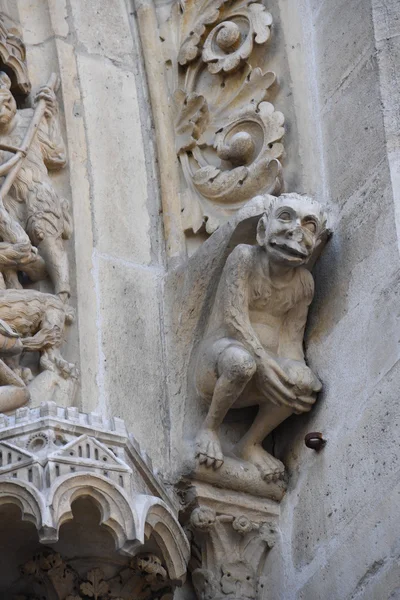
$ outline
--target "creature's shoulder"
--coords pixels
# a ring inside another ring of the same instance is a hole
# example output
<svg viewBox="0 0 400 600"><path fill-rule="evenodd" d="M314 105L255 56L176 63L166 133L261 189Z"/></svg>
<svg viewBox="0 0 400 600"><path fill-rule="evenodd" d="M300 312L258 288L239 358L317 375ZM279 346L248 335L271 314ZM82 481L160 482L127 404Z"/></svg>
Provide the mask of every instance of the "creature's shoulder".
<svg viewBox="0 0 400 600"><path fill-rule="evenodd" d="M255 259L256 247L246 244L238 244L230 253L225 263L224 272L234 272L238 276L242 275L243 277L247 277L248 273L253 270Z"/></svg>
<svg viewBox="0 0 400 600"><path fill-rule="evenodd" d="M228 260L242 261L247 264L249 264L254 260L254 256L256 249L253 245L245 244L241 243L236 246L229 255Z"/></svg>

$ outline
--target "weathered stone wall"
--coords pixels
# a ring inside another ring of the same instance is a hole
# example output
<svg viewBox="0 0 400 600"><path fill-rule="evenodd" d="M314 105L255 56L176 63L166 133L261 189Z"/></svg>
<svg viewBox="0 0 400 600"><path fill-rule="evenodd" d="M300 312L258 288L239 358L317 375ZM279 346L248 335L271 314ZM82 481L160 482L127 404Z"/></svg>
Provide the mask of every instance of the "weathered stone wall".
<svg viewBox="0 0 400 600"><path fill-rule="evenodd" d="M316 269L317 293L311 313L306 344L310 364L325 384L316 408L309 416L291 419L274 434L279 455L289 468L290 485L281 507L281 540L268 559L268 570L272 584L269 598L323 598L358 599L397 598L400 592L398 502L398 438L399 416L398 384L399 378L399 302L398 207L398 79L393 68L399 31L398 5L394 2L311 2L303 14L309 40L314 41L315 76L318 93L314 119L316 131L321 130L323 147L324 192L334 216L334 235ZM319 455L303 446L304 434L320 430L328 442Z"/></svg>
<svg viewBox="0 0 400 600"><path fill-rule="evenodd" d="M289 468L290 487L282 504L279 541L267 559L268 598L285 599L354 598L395 598L400 585L397 511L398 495L395 467L398 456L398 380L399 336L398 277L400 160L398 138L400 102L396 58L399 54L399 22L396 1L280 0L270 5L275 24L270 67L278 72L281 84L273 103L287 115L286 170L288 189L313 193L328 203L335 233L316 269L317 293L310 317L306 343L310 365L325 385L317 406L310 415L291 419L273 434L276 452ZM60 99L70 167L53 178L59 190L72 199L75 233L70 247L75 281L72 302L77 307L77 321L67 340L66 358L78 360L81 371L80 409L122 418L170 482L178 477L188 439L196 432L204 411L186 385L186 373L196 322L182 332L177 299L188 308L189 294L165 257L156 153L142 52L132 3L119 0L20 0L0 3L0 9L21 22L33 87L42 85L53 70L61 75ZM308 431L321 431L329 442L319 455L304 447L303 438ZM226 426L238 434L243 422ZM159 2L160 15L169 2Z"/></svg>

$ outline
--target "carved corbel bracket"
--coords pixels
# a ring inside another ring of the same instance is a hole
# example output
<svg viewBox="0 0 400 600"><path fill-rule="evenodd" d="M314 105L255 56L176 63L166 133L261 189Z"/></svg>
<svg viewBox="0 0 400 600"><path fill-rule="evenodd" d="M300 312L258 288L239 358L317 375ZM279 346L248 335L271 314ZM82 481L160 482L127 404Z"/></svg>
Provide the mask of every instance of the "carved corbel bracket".
<svg viewBox="0 0 400 600"><path fill-rule="evenodd" d="M255 497L249 494L228 491L195 481L184 493L185 506L182 516L191 545L192 552L189 567L192 573L192 581L199 600L254 600L261 598L266 582L262 574L265 561L268 553L275 543L279 507L274 502Z"/></svg>

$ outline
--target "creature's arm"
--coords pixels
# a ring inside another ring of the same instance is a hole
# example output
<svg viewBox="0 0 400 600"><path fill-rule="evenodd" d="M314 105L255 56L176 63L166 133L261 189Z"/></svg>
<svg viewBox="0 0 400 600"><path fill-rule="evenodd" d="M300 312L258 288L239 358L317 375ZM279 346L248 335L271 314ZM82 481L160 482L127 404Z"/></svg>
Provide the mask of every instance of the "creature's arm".
<svg viewBox="0 0 400 600"><path fill-rule="evenodd" d="M232 251L227 260L222 275L222 286L221 295L223 318L224 324L227 328L230 336L236 339L240 342L257 358L264 357L266 353L251 324L249 314L249 276L253 267L253 250L251 246L240 244Z"/></svg>
<svg viewBox="0 0 400 600"><path fill-rule="evenodd" d="M281 329L278 354L283 358L287 358L305 363L303 345L304 332L306 324L309 307L314 294L314 283L313 278L310 272L304 269L299 275L299 284L302 290L302 296L297 303L286 315L283 325Z"/></svg>
<svg viewBox="0 0 400 600"><path fill-rule="evenodd" d="M60 328L56 326L49 327L43 326L34 336L30 337L22 338L22 342L24 350L31 351L42 351L47 348L61 345L62 339L62 332Z"/></svg>
<svg viewBox="0 0 400 600"><path fill-rule="evenodd" d="M45 117L42 121L38 129L38 138L40 143L43 159L48 169L59 169L65 166L67 160L66 155L66 148L60 130L58 114L58 103L54 91L47 87L42 87L37 95L36 100L43 99L46 101L47 109L45 113Z"/></svg>
<svg viewBox="0 0 400 600"><path fill-rule="evenodd" d="M302 287L303 292L303 296L292 309L288 312L282 325L278 353L280 357L280 363L285 370L289 374L289 379L294 386L294 390L299 404L296 410L298 412L307 412L315 401L316 394L321 388L321 384L318 379L306 364L304 354L303 343L304 331L306 323L309 306L313 296L314 288L314 283L311 274L305 270L299 273L300 277L299 281Z"/></svg>

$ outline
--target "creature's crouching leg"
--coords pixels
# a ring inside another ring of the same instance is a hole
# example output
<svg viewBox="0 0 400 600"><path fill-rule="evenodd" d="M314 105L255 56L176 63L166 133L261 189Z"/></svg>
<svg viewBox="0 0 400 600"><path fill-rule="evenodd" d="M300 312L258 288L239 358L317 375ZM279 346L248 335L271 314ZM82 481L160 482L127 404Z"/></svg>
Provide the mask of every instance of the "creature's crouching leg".
<svg viewBox="0 0 400 600"><path fill-rule="evenodd" d="M15 410L19 408L28 402L30 398L30 394L27 387L21 388L14 386L8 386L0 386L0 413L9 412Z"/></svg>
<svg viewBox="0 0 400 600"><path fill-rule="evenodd" d="M21 378L0 359L0 412L8 412L16 409L28 402L30 395L28 390Z"/></svg>
<svg viewBox="0 0 400 600"><path fill-rule="evenodd" d="M223 463L223 456L218 436L218 430L227 412L232 406L240 395L256 371L256 363L250 353L243 347L239 345L229 345L220 355L218 359L217 371L219 376L217 380L208 414L196 439L196 455L200 464L204 464L209 467L219 468Z"/></svg>
<svg viewBox="0 0 400 600"><path fill-rule="evenodd" d="M267 401L260 405L258 413L251 427L234 448L234 454L239 458L252 463L258 468L263 479L267 481L274 481L283 478L285 470L283 463L264 450L262 446L262 442L266 436L276 428L281 423L294 412L290 407L276 405Z"/></svg>
<svg viewBox="0 0 400 600"><path fill-rule="evenodd" d="M55 294L59 295L62 300L66 301L70 295L69 272L69 265L67 253L64 247L63 241L61 237L46 236L39 244L38 249L46 264L50 278L54 286Z"/></svg>

